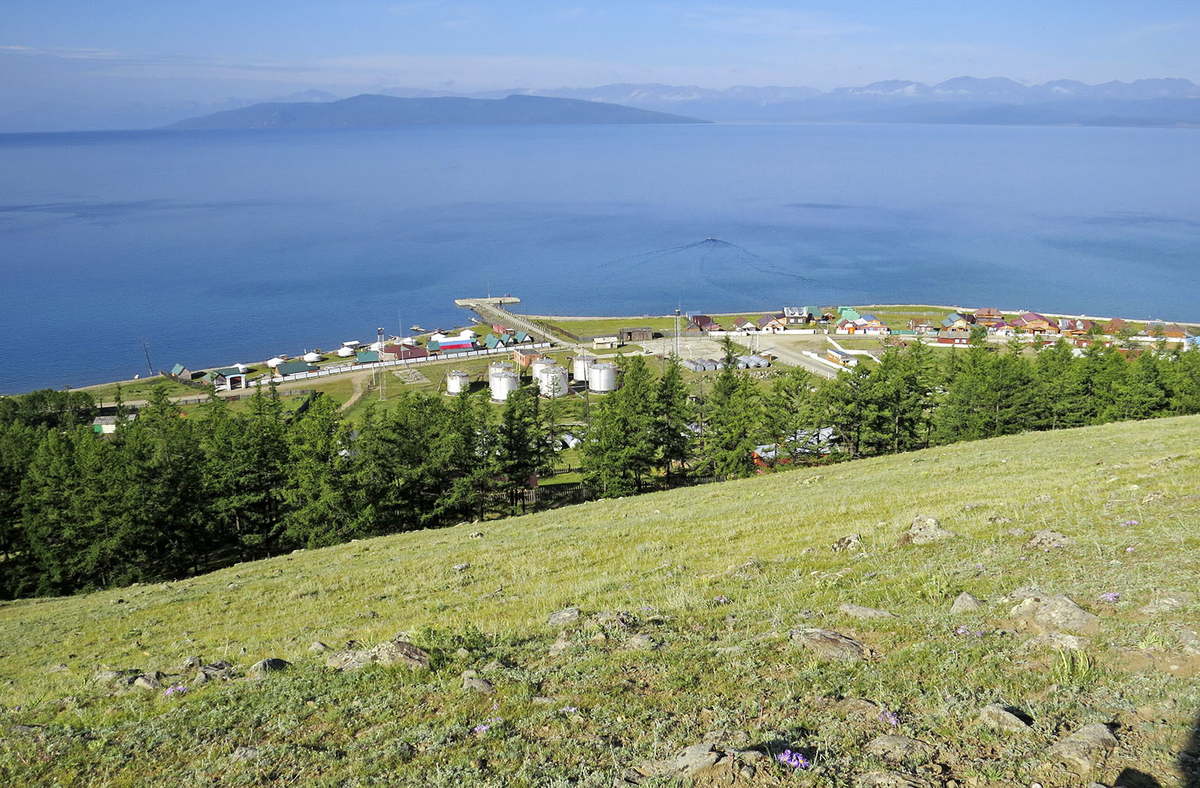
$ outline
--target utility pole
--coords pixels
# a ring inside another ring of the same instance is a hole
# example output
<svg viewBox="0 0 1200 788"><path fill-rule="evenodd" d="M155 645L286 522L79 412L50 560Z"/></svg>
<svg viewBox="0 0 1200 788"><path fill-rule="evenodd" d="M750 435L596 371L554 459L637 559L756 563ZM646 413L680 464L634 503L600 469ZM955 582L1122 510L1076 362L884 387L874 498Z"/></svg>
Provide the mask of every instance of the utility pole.
<svg viewBox="0 0 1200 788"><path fill-rule="evenodd" d="M675 353L677 359L680 354L680 317L681 309L677 307L675 310L674 326L675 340Z"/></svg>
<svg viewBox="0 0 1200 788"><path fill-rule="evenodd" d="M385 375L385 371L382 365L382 356L384 345L384 337L385 331L384 327L377 327L377 362L380 366L377 366L378 379L379 401L384 401Z"/></svg>

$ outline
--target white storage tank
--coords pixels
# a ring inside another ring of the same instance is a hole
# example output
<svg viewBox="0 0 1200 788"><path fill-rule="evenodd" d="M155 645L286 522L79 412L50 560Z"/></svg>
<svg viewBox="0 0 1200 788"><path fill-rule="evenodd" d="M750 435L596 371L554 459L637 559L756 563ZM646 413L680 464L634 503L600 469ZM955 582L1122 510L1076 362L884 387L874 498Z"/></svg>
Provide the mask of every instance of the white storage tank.
<svg viewBox="0 0 1200 788"><path fill-rule="evenodd" d="M494 362L489 365L488 370L489 378L494 374L505 371L512 372L513 370L513 366L511 362Z"/></svg>
<svg viewBox="0 0 1200 788"><path fill-rule="evenodd" d="M489 375L489 385L491 393L491 399L496 402L505 402L510 394L518 388L519 382L516 373L508 370L499 370Z"/></svg>
<svg viewBox="0 0 1200 788"><path fill-rule="evenodd" d="M588 368L588 385L590 393L607 393L616 390L616 379L617 367L615 363L607 362L595 362Z"/></svg>
<svg viewBox="0 0 1200 788"><path fill-rule="evenodd" d="M569 392L567 370L559 365L543 366L537 374L537 378L540 394L545 397L554 398L564 396Z"/></svg>
<svg viewBox="0 0 1200 788"><path fill-rule="evenodd" d="M554 361L548 358L540 357L531 362L529 366L530 374L531 379L535 381L540 380L540 374L543 369L555 365Z"/></svg>
<svg viewBox="0 0 1200 788"><path fill-rule="evenodd" d="M468 390L470 386L470 378L467 372L459 370L451 370L446 377L446 386L447 394L456 395Z"/></svg>
<svg viewBox="0 0 1200 788"><path fill-rule="evenodd" d="M574 358L572 372L574 380L586 382L588 379L588 370L590 365L598 361L595 357L584 355L579 355Z"/></svg>

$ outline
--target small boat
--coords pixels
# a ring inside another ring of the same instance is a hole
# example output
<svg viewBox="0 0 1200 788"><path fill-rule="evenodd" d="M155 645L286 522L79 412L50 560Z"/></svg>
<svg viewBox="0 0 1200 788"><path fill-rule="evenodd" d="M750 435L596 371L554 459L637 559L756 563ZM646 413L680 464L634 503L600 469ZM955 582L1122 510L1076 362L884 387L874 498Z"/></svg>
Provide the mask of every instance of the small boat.
<svg viewBox="0 0 1200 788"><path fill-rule="evenodd" d="M410 327L409 331L416 333L424 333L425 330L420 326L415 324Z"/></svg>

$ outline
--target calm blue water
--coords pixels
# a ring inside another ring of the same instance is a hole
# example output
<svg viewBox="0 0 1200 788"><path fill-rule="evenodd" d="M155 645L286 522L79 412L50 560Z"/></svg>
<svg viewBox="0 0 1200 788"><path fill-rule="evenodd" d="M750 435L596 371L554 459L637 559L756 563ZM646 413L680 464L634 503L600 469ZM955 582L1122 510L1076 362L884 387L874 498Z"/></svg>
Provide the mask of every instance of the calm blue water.
<svg viewBox="0 0 1200 788"><path fill-rule="evenodd" d="M1200 131L1162 129L827 125L710 125L702 126L445 128L274 132L141 132L0 136L0 331L7 361L0 369L0 392L89 384L145 373L144 338L156 367L229 364L374 337L375 326L452 326L466 321L453 298L510 292L522 297L526 312L626 314L763 309L803 303L931 302L1200 321Z"/></svg>

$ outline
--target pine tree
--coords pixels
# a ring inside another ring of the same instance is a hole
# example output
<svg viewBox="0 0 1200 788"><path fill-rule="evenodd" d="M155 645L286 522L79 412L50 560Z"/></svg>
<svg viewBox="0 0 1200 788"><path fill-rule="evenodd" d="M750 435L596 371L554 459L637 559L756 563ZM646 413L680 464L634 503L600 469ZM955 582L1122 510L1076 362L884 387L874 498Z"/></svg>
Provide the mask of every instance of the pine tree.
<svg viewBox="0 0 1200 788"><path fill-rule="evenodd" d="M653 415L653 440L658 452L658 461L669 483L673 466L677 466L680 473L684 473L692 452L693 434L689 426L692 419L691 409L682 375L682 368L677 357L672 354L668 359L666 368L659 382L655 396L655 409Z"/></svg>
<svg viewBox="0 0 1200 788"><path fill-rule="evenodd" d="M318 394L312 399L308 408L289 430L289 451L288 482L284 497L287 505L284 532L288 544L315 547L337 544L362 535L361 525L350 499L351 481L349 427L341 418L337 404L330 397Z"/></svg>

